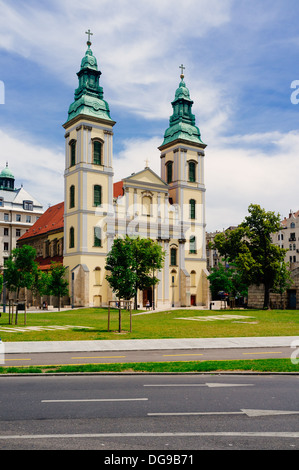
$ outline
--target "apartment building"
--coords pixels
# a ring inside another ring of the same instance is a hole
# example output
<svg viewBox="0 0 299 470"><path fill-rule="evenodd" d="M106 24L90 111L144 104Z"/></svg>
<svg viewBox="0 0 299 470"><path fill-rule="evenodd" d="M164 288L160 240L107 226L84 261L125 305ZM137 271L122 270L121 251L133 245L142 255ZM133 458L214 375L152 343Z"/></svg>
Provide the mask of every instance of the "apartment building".
<svg viewBox="0 0 299 470"><path fill-rule="evenodd" d="M0 174L0 267L4 266L6 259L11 255L11 250L15 248L17 241L36 221L43 213L43 206L36 199L23 188L15 189L15 179L7 164Z"/></svg>

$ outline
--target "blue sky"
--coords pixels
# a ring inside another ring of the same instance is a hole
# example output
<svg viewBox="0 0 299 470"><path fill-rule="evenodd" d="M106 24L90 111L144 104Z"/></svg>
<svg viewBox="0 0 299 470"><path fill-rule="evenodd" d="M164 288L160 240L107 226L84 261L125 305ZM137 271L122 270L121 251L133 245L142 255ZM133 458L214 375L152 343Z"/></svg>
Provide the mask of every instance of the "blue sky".
<svg viewBox="0 0 299 470"><path fill-rule="evenodd" d="M61 125L66 121L68 108L73 99L80 63L86 49L86 30L92 30L92 50L98 61L105 98L109 104L112 117L117 123L114 129L114 157L115 181L143 168L148 158L151 168L159 174L160 156L158 149L172 113L171 103L179 82L179 64L185 64L185 81L194 102L193 109L203 140L207 145L205 161L206 207L207 231L219 230L240 223L246 215L249 203L256 203L283 216L298 208L299 105L291 103L291 83L299 78L299 32L298 28L299 0L117 0L89 0L86 4L77 0L0 0L0 80L5 86L4 102L0 106L0 169L8 161L18 185L23 184L26 190L42 202L45 208L63 200L64 144L64 130Z"/></svg>

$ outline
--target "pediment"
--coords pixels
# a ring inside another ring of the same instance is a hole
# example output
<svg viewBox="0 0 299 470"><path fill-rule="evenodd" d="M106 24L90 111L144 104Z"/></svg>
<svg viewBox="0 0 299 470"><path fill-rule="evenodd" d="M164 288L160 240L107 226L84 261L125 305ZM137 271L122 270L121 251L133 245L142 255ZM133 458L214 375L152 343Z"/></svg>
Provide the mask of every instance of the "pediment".
<svg viewBox="0 0 299 470"><path fill-rule="evenodd" d="M168 186L154 171L149 168L146 168L140 172L134 173L128 177L123 179L124 183L128 183L129 185L133 185L136 183L142 184L146 186L147 185L152 185L156 187L161 186L164 190L168 188Z"/></svg>

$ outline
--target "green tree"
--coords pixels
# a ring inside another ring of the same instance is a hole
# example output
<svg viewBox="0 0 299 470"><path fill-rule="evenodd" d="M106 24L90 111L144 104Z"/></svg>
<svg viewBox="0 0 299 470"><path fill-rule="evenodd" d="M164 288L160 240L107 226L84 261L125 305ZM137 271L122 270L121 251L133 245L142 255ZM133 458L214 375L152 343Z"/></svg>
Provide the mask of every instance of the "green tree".
<svg viewBox="0 0 299 470"><path fill-rule="evenodd" d="M43 271L39 268L33 273L34 279L31 288L31 290L33 297L42 296L47 294L49 290L49 285L50 277L48 273Z"/></svg>
<svg viewBox="0 0 299 470"><path fill-rule="evenodd" d="M133 249L133 253L132 268L135 273L135 281L134 306L137 310L137 294L138 290L143 290L155 285L160 281L154 274L162 269L164 262L164 252L159 244L151 239L136 237L138 238L133 238L128 242L132 243Z"/></svg>
<svg viewBox="0 0 299 470"><path fill-rule="evenodd" d="M7 260L5 266L5 283L8 290L16 292L17 307L16 308L15 324L18 324L18 306L20 290L23 288L26 290L31 288L33 284L38 266L35 261L36 255L36 251L33 247L26 245L13 249L10 256ZM25 301L25 309L24 322L26 325L26 298Z"/></svg>
<svg viewBox="0 0 299 470"><path fill-rule="evenodd" d="M286 250L277 246L272 243L272 234L280 230L280 217L273 212L267 212L258 205L251 204L248 209L249 214L238 228L234 230L230 230L215 236L214 245L222 256L229 262L233 262L242 276L243 283L249 285L264 285L264 308L269 308L270 302L270 292L278 278L281 264L284 260Z"/></svg>
<svg viewBox="0 0 299 470"><path fill-rule="evenodd" d="M135 310L137 307L137 293L139 289L142 290L154 285L158 282L158 278L154 274L163 267L164 254L162 249L158 243L152 240L138 237L134 238L127 236L123 239L119 238L115 240L111 249L107 257L105 269L111 272L106 277L113 291L119 300L124 299L128 300L134 297ZM121 316L119 321L121 322Z"/></svg>
<svg viewBox="0 0 299 470"><path fill-rule="evenodd" d="M211 269L211 273L208 277L210 284L210 289L212 294L212 298L216 299L219 293L219 292L223 291L229 294L229 297L233 298L240 297L247 297L248 293L248 286L244 282L242 276L238 270L235 265L226 265L219 263L217 267Z"/></svg>
<svg viewBox="0 0 299 470"><path fill-rule="evenodd" d="M135 292L136 276L135 272L132 270L133 248L131 243L129 243L129 239L127 236L125 240L120 238L115 239L111 249L107 256L105 269L111 273L106 275L107 280L118 299L119 323L119 332L121 332L121 308L120 303L121 299L128 300L133 297Z"/></svg>
<svg viewBox="0 0 299 470"><path fill-rule="evenodd" d="M289 269L289 265L284 262L282 263L281 263L277 278L276 279L273 286L272 291L275 293L281 294L280 295L281 308L284 308L283 301L283 295L289 287L293 284L293 280L291 279L291 275Z"/></svg>
<svg viewBox="0 0 299 470"><path fill-rule="evenodd" d="M60 312L61 306L61 298L69 293L68 288L68 282L66 279L66 270L67 268L60 263L51 262L51 267L49 273L48 283L47 290L49 294L58 297L58 308Z"/></svg>

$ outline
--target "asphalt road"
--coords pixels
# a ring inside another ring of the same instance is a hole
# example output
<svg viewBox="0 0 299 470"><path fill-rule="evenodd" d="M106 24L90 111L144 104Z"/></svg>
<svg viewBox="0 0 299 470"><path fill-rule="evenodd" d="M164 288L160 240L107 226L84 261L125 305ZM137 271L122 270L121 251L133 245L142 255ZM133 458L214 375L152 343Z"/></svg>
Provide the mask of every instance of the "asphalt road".
<svg viewBox="0 0 299 470"><path fill-rule="evenodd" d="M97 464L104 463L103 458L112 458L113 452L126 452L126 456L134 455L133 451L144 451L159 455L182 455L188 450L188 464L200 462L190 461L190 454L195 459L199 450L299 450L299 376L268 376L199 375L153 375L49 376L0 376L0 450L48 450L66 449L73 450L102 450L97 456ZM141 454L140 461L130 465L142 468L147 462L148 454Z"/></svg>
<svg viewBox="0 0 299 470"><path fill-rule="evenodd" d="M127 362L160 362L187 361L200 360L198 361L213 360L248 359L277 358L290 358L293 351L290 347L274 347L270 348L247 348L241 349L237 348L227 349L209 349L165 350L135 351L118 351L111 352L107 351L97 352L67 352L43 353L5 354L5 366L14 366L55 365L59 364L62 365L94 363Z"/></svg>

